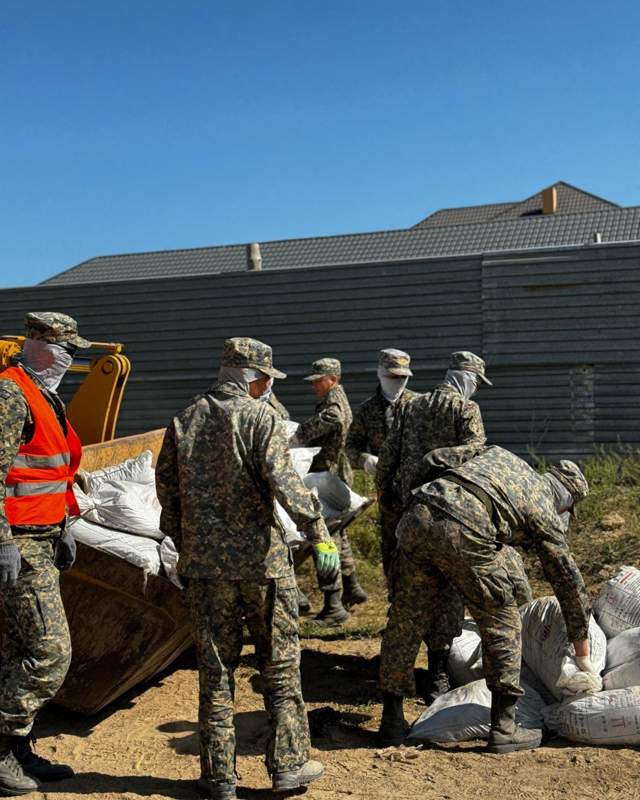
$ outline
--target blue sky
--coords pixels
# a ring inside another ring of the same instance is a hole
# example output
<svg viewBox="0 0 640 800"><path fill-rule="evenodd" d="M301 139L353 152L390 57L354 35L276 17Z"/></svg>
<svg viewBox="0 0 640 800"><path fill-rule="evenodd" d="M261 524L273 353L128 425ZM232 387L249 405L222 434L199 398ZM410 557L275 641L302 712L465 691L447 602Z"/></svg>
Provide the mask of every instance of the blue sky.
<svg viewBox="0 0 640 800"><path fill-rule="evenodd" d="M640 3L630 0L607 4L585 0L519 2L335 0L207 0L103 2L0 0L0 86L2 93L0 204L0 286L30 285L95 255L407 227L438 208L519 199L560 178L624 205L640 205L640 60L639 55Z"/></svg>

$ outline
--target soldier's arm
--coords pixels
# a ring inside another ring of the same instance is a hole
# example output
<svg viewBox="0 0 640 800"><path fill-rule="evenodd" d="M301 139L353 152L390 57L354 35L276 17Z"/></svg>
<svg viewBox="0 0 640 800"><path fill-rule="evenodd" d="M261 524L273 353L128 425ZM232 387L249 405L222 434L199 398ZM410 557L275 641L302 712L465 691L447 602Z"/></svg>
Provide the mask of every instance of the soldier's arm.
<svg viewBox="0 0 640 800"><path fill-rule="evenodd" d="M589 596L580 571L568 546L560 519L553 511L543 511L531 516L528 522L526 533L531 539L535 550L541 563L545 576L551 585L560 604L570 640L575 641L587 639L591 604Z"/></svg>
<svg viewBox="0 0 640 800"><path fill-rule="evenodd" d="M316 543L330 538L322 516L320 502L307 488L293 466L290 455L286 433L283 423L272 413L263 413L258 421L254 438L256 451L255 455L261 476L268 484L274 497L278 501L311 543Z"/></svg>
<svg viewBox="0 0 640 800"><path fill-rule="evenodd" d="M172 421L166 429L161 449L158 458L155 471L156 489L158 498L162 508L160 520L160 528L164 534L170 536L179 552L181 548L181 502L179 490L175 423Z"/></svg>
<svg viewBox="0 0 640 800"><path fill-rule="evenodd" d="M1 380L0 385L0 543L11 541L12 537L11 529L4 510L4 503L6 495L6 478L20 446L23 428L28 415L28 408L23 395L18 386L7 380Z"/></svg>
<svg viewBox="0 0 640 800"><path fill-rule="evenodd" d="M343 415L339 405L336 403L329 403L326 407L304 422L298 428L292 443L301 446L309 446L316 440L328 434L339 430L343 424Z"/></svg>
<svg viewBox="0 0 640 800"><path fill-rule="evenodd" d="M354 468L363 468L363 463L365 455L369 454L367 449L368 443L368 438L363 410L361 405L354 415L352 423L350 427L346 442L346 453L351 463Z"/></svg>
<svg viewBox="0 0 640 800"><path fill-rule="evenodd" d="M390 496L393 490L393 484L400 461L402 435L404 427L405 407L397 413L387 436L380 451L376 472L376 485L378 497Z"/></svg>

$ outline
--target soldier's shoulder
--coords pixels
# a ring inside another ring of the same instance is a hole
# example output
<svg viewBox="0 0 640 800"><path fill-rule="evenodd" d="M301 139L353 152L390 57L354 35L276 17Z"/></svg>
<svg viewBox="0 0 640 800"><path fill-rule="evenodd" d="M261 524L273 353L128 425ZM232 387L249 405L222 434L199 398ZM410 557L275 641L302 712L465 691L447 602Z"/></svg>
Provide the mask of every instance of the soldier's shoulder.
<svg viewBox="0 0 640 800"><path fill-rule="evenodd" d="M4 401L13 401L19 404L26 405L26 401L23 393L21 389L15 381L7 379L0 379L0 399Z"/></svg>

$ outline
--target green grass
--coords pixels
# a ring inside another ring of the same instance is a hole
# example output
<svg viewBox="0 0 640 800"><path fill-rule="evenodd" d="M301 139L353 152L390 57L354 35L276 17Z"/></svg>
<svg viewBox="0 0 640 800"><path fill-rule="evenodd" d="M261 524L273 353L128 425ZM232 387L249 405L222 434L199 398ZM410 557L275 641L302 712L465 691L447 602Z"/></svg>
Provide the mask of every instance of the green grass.
<svg viewBox="0 0 640 800"><path fill-rule="evenodd" d="M640 450L625 446L601 449L581 464L590 486L590 494L579 506L577 519L572 520L568 537L570 545L588 587L594 597L604 581L613 576L621 565L640 565ZM348 623L340 628L326 630L305 622L301 632L303 636L332 639L377 637L385 626L387 608L386 589L381 567L378 511L375 504L347 529L356 559L360 581L369 594L369 601L356 609ZM322 598L316 584L311 563L309 560L301 569L300 584L312 601L314 610L321 608ZM525 554L525 561L534 593L538 596L551 593L551 587L545 582L537 559ZM355 471L354 490L363 495L374 496L373 480L361 471ZM543 468L543 463L538 460L538 468Z"/></svg>

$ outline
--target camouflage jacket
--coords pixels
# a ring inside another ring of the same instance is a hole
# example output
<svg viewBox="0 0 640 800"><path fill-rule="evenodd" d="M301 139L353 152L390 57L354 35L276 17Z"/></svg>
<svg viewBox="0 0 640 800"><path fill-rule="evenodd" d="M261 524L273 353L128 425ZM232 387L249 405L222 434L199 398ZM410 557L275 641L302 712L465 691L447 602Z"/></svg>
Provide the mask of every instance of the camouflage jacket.
<svg viewBox="0 0 640 800"><path fill-rule="evenodd" d="M156 488L162 508L160 528L173 538L180 555L178 570L185 577L259 581L289 576L292 571L290 555L283 530L274 513L274 499L278 501L312 543L328 538L319 502L306 488L292 465L283 424L267 403L254 399L232 384L215 385L211 391L194 399L168 426L156 467Z"/></svg>
<svg viewBox="0 0 640 800"><path fill-rule="evenodd" d="M280 419L285 420L289 420L290 418L289 412L286 408L276 396L274 392L272 391L267 402L270 407L276 412Z"/></svg>
<svg viewBox="0 0 640 800"><path fill-rule="evenodd" d="M362 468L364 455L368 454L379 456L383 444L392 427L395 418L411 399L417 398L418 394L406 388L398 399L394 403L390 403L383 395L379 385L376 392L359 406L354 415L346 443L346 451L352 466L356 468Z"/></svg>
<svg viewBox="0 0 640 800"><path fill-rule="evenodd" d="M458 389L443 383L431 392L417 397L405 405L394 421L391 431L380 452L376 478L378 493L383 502L406 505L410 499L411 490L434 478L446 468L461 463L480 452L486 441L484 428L479 407L473 400L465 401Z"/></svg>
<svg viewBox="0 0 640 800"><path fill-rule="evenodd" d="M10 526L4 512L4 502L6 494L5 480L20 446L30 440L34 433L34 421L31 411L19 386L11 380L0 380L0 542L10 541L13 536L42 538L60 534L60 525L24 526ZM38 386L56 414L66 435L66 421L64 405L58 396L48 391L35 375L27 369L30 376Z"/></svg>
<svg viewBox="0 0 640 800"><path fill-rule="evenodd" d="M505 541L516 530L533 547L541 562L545 576L553 588L562 608L569 636L573 640L586 638L590 611L590 600L580 572L568 547L563 522L556 512L552 490L546 479L518 457L502 447L490 446L477 456L444 474L442 478L418 488L414 493L419 502L424 502L445 512L476 534L481 543ZM491 516L483 503L470 501L469 490L472 494L477 486L488 496L492 510ZM461 483L454 483L446 479L448 475Z"/></svg>
<svg viewBox="0 0 640 800"><path fill-rule="evenodd" d="M311 466L311 471L329 471L337 473L344 482L351 486L353 475L351 466L345 450L346 439L352 420L352 414L349 402L342 386L338 385L329 391L317 404L314 415L300 425L291 444L298 446L321 447L321 451L315 456Z"/></svg>

